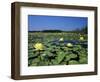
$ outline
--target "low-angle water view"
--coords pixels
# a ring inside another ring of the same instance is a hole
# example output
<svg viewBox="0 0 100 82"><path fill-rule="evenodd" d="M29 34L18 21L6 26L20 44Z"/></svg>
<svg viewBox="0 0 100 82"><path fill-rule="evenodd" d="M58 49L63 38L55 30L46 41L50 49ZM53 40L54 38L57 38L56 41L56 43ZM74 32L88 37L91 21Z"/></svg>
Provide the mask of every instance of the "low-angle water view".
<svg viewBox="0 0 100 82"><path fill-rule="evenodd" d="M87 64L88 62L88 50L87 52L88 44L88 32L87 34L88 26L87 28L88 22L88 18L86 17L79 17L61 16L54 16L32 15L28 15L28 66L44 66L61 65L72 65L83 64Z"/></svg>

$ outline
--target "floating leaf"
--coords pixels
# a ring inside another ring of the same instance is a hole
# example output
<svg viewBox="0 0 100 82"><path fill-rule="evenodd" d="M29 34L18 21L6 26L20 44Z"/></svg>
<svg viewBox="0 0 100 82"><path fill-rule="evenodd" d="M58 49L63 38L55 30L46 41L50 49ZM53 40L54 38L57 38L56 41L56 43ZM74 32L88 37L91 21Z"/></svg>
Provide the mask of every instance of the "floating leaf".
<svg viewBox="0 0 100 82"><path fill-rule="evenodd" d="M55 65L59 64L57 60L55 59L56 60L51 60L52 64Z"/></svg>
<svg viewBox="0 0 100 82"><path fill-rule="evenodd" d="M69 61L71 58L68 54L66 57L66 61Z"/></svg>
<svg viewBox="0 0 100 82"><path fill-rule="evenodd" d="M73 60L72 60L68 62L69 64L70 65L79 64L77 61Z"/></svg>
<svg viewBox="0 0 100 82"><path fill-rule="evenodd" d="M65 53L63 52L58 52L56 59L59 64L64 58L65 56Z"/></svg>
<svg viewBox="0 0 100 82"><path fill-rule="evenodd" d="M80 57L79 63L82 64L87 64L87 58L85 57L81 58Z"/></svg>
<svg viewBox="0 0 100 82"><path fill-rule="evenodd" d="M72 58L76 58L78 56L75 54L69 54L69 57Z"/></svg>

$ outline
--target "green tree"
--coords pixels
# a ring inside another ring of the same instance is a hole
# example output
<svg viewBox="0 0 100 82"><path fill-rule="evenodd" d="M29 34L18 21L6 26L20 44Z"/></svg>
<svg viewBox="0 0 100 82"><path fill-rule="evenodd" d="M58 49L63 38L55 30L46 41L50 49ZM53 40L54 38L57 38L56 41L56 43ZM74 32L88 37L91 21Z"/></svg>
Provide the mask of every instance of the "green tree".
<svg viewBox="0 0 100 82"><path fill-rule="evenodd" d="M81 32L85 34L89 33L88 32L88 29L86 25L85 27L81 29Z"/></svg>

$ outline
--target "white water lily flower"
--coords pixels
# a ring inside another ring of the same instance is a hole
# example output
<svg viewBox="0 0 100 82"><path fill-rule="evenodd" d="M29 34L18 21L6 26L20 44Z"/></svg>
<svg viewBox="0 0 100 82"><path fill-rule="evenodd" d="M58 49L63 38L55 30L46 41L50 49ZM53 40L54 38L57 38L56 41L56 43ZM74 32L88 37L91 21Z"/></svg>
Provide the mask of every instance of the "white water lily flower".
<svg viewBox="0 0 100 82"><path fill-rule="evenodd" d="M67 43L67 47L72 47L73 45L71 43Z"/></svg>
<svg viewBox="0 0 100 82"><path fill-rule="evenodd" d="M63 41L65 39L61 38L60 37L59 41Z"/></svg>

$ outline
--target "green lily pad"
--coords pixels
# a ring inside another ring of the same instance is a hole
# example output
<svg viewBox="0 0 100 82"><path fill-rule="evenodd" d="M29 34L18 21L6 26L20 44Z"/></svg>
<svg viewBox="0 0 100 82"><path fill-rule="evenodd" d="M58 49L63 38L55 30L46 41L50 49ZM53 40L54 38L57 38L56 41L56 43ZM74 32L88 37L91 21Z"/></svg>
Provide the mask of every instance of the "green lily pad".
<svg viewBox="0 0 100 82"><path fill-rule="evenodd" d="M80 63L74 60L71 60L67 63L70 65L78 64Z"/></svg>
<svg viewBox="0 0 100 82"><path fill-rule="evenodd" d="M57 63L59 63L64 59L65 55L65 53L63 52L58 52L57 54L56 61L57 59Z"/></svg>
<svg viewBox="0 0 100 82"><path fill-rule="evenodd" d="M87 64L87 62L88 62L86 57L82 57L84 58L80 58L79 63L82 64Z"/></svg>

